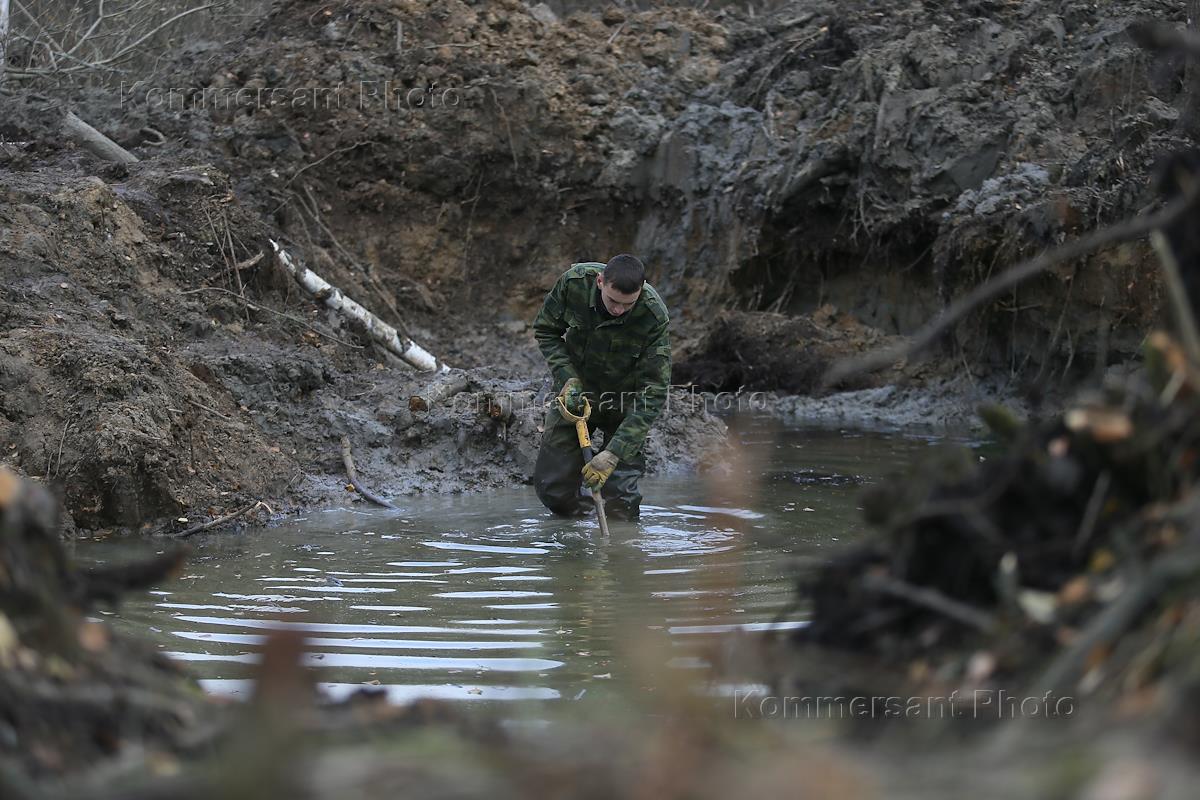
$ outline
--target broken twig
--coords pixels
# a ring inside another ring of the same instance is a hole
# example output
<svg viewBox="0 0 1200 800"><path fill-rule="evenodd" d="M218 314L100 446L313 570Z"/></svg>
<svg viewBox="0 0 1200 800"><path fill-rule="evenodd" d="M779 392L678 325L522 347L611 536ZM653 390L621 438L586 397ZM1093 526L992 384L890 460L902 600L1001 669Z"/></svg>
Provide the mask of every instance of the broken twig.
<svg viewBox="0 0 1200 800"><path fill-rule="evenodd" d="M232 421L233 418L209 406L188 398L184 398L185 402L186 402L203 410L208 411L225 420Z"/></svg>
<svg viewBox="0 0 1200 800"><path fill-rule="evenodd" d="M363 349L363 346L344 341L338 338L322 332L301 319L258 303L247 301L246 307L252 311L265 311L279 317L300 325L318 336L329 340L337 344L354 349ZM181 291L180 295L187 295L201 292L212 291L224 293L243 300L237 293L222 287L202 287L197 289Z"/></svg>
<svg viewBox="0 0 1200 800"><path fill-rule="evenodd" d="M394 504L367 489L358 478L353 458L351 445L347 436L343 435L341 439L341 448L343 463L349 480L358 493L371 502L389 509L398 509Z"/></svg>

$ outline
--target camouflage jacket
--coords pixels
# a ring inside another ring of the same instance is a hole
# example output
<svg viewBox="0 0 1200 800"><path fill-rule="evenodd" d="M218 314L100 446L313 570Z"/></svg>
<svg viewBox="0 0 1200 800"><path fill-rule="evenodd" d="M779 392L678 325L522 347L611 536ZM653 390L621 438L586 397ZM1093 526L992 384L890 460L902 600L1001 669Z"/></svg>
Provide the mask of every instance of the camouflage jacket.
<svg viewBox="0 0 1200 800"><path fill-rule="evenodd" d="M668 332L668 311L658 292L646 282L637 301L627 313L613 319L602 310L600 292L594 281L606 265L589 261L573 265L555 282L533 324L534 334L553 375L556 394L569 377L580 377L595 412L613 412L623 418L615 432L605 431L608 441L607 448L624 461L637 453L666 400L671 374L671 353Z"/></svg>

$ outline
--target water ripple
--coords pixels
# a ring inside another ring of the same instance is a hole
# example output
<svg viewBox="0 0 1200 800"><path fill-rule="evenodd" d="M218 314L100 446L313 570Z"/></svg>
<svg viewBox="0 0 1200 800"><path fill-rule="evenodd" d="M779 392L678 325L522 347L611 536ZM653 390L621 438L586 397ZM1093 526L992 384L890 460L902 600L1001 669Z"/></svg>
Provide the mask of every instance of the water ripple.
<svg viewBox="0 0 1200 800"><path fill-rule="evenodd" d="M361 511L329 511L242 536L199 537L190 571L159 594L129 599L110 620L186 662L211 691L241 694L267 633L282 628L307 637L305 662L318 667L329 691L345 696L370 684L396 702L419 697L549 700L594 692L598 680L614 692L659 687L645 665L670 666L671 679L737 685L742 676L724 676L709 667L719 637L785 634L807 623L778 617L791 604L798 564L824 559L828 545L864 534L856 488L841 480L807 480L812 476L877 475L903 466L902 453L928 451L927 442L806 431L780 443L777 431L750 431L765 444L749 446L759 464L716 487L690 477L648 477L641 488L650 499L638 524L613 520L611 538L601 539L594 519L563 520L544 512L527 486L475 495L408 498L404 517ZM127 560L135 546L152 553L160 542L112 541L77 544L77 551L103 562Z"/></svg>
<svg viewBox="0 0 1200 800"><path fill-rule="evenodd" d="M516 658L461 658L418 656L389 656L369 654L329 653L306 653L302 659L304 665L310 667L385 669L406 670L463 670L509 672L538 672L556 669L563 666L564 662L550 659ZM186 662L229 662L249 664L257 664L262 658L255 653L221 654L181 652L166 652L167 657Z"/></svg>

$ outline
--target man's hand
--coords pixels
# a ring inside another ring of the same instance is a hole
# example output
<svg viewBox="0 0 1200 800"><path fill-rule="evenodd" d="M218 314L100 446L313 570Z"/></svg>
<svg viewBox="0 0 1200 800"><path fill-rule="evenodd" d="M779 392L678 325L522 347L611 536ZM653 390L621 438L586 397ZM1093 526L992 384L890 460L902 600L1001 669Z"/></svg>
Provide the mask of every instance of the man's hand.
<svg viewBox="0 0 1200 800"><path fill-rule="evenodd" d="M584 409L583 402L583 385L581 379L574 377L567 379L560 391L558 396L562 398L567 409L570 413L578 415L582 413Z"/></svg>
<svg viewBox="0 0 1200 800"><path fill-rule="evenodd" d="M583 480L593 491L599 491L614 470L618 463L619 458L607 448L595 456L582 468Z"/></svg>

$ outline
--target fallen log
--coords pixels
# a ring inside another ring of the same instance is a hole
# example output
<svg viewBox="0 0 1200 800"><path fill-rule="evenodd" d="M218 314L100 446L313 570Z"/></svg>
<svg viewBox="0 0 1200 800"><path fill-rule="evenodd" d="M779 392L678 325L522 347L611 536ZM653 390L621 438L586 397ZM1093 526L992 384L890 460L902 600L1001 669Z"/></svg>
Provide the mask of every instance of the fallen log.
<svg viewBox="0 0 1200 800"><path fill-rule="evenodd" d="M303 288L327 306L363 324L369 334L374 340L407 363L420 370L444 373L451 369L410 339L400 336L396 329L353 300L308 268L295 262L289 254L275 240L270 240L278 262Z"/></svg>
<svg viewBox="0 0 1200 800"><path fill-rule="evenodd" d="M431 383L419 394L410 397L409 408L411 412L424 412L454 396L464 391L469 387L470 381L465 372L456 369L448 371L441 377Z"/></svg>
<svg viewBox="0 0 1200 800"><path fill-rule="evenodd" d="M66 111L61 125L66 135L92 154L106 161L123 164L137 163L139 159L70 111Z"/></svg>
<svg viewBox="0 0 1200 800"><path fill-rule="evenodd" d="M394 510L399 508L392 503L367 489L359 480L353 459L351 445L347 436L343 435L341 439L341 448L343 464L350 482L358 493L367 500L377 505Z"/></svg>
<svg viewBox="0 0 1200 800"><path fill-rule="evenodd" d="M269 513L273 513L271 507L266 503L262 501L257 501L238 510L217 518L205 523L198 524L189 528L178 534L178 538L188 538L194 535L233 520L246 514L260 507L266 508Z"/></svg>

